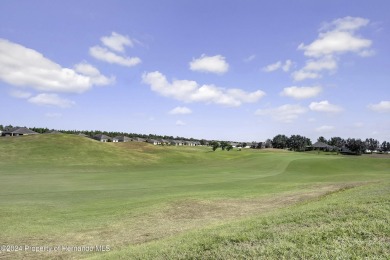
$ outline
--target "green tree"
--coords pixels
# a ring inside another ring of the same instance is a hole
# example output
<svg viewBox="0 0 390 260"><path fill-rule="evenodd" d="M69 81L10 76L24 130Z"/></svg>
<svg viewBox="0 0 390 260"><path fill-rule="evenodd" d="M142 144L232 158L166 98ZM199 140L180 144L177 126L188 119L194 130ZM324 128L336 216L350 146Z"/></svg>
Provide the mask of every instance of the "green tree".
<svg viewBox="0 0 390 260"><path fill-rule="evenodd" d="M225 148L230 144L226 143L228 142L222 141L220 144L221 149L224 150L225 150Z"/></svg>
<svg viewBox="0 0 390 260"><path fill-rule="evenodd" d="M390 151L390 142L384 141L383 141L381 145L381 148L382 152L386 152Z"/></svg>
<svg viewBox="0 0 390 260"><path fill-rule="evenodd" d="M366 146L371 152L371 155L373 151L378 149L379 147L379 141L375 139L371 138L367 138L365 142Z"/></svg>
<svg viewBox="0 0 390 260"><path fill-rule="evenodd" d="M213 152L214 150L215 152L217 148L218 149L220 146L220 145L217 141L213 141L208 144L212 147Z"/></svg>
<svg viewBox="0 0 390 260"><path fill-rule="evenodd" d="M346 142L343 138L339 137L331 137L328 142L328 144L334 147L337 152L338 155L339 152L345 144Z"/></svg>
<svg viewBox="0 0 390 260"><path fill-rule="evenodd" d="M306 146L311 145L311 140L303 136L297 135L292 135L288 140L287 144L289 148L295 151L304 151L306 147Z"/></svg>
<svg viewBox="0 0 390 260"><path fill-rule="evenodd" d="M226 150L229 151L234 148L233 147L231 144L230 145L229 143L226 147Z"/></svg>
<svg viewBox="0 0 390 260"><path fill-rule="evenodd" d="M272 144L272 140L271 139L267 139L265 142L265 148L273 148Z"/></svg>
<svg viewBox="0 0 390 260"><path fill-rule="evenodd" d="M366 148L366 144L361 139L349 138L348 138L345 145L349 150L359 155L363 153L363 152Z"/></svg>
<svg viewBox="0 0 390 260"><path fill-rule="evenodd" d="M287 145L289 138L287 136L279 134L280 135L275 136L272 140L272 144L273 148L283 149L288 147Z"/></svg>
<svg viewBox="0 0 390 260"><path fill-rule="evenodd" d="M321 142L326 144L329 142L322 136L321 136L316 140L319 142Z"/></svg>

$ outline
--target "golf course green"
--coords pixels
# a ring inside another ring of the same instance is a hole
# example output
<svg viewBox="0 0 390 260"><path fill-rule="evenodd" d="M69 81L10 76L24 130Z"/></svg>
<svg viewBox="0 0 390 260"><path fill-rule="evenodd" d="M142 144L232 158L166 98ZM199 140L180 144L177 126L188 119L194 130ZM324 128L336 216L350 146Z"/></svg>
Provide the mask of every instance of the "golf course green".
<svg viewBox="0 0 390 260"><path fill-rule="evenodd" d="M309 153L270 149L255 150L249 149L213 152L210 147L189 147L155 146L145 143L101 143L88 138L68 134L43 134L30 136L0 138L0 259L234 259L331 259L390 258L390 155L345 156L328 153Z"/></svg>

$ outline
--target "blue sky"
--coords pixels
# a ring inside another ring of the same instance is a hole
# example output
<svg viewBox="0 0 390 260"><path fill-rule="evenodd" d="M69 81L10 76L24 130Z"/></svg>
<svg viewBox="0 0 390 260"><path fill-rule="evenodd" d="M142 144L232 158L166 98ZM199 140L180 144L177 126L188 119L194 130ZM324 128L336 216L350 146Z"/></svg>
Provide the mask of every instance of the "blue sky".
<svg viewBox="0 0 390 260"><path fill-rule="evenodd" d="M363 138L372 137L382 141L390 141L390 33L390 1L344 1L340 0L314 1L309 0L283 1L105 1L21 1L2 0L0 7L0 123L61 129L122 131L127 132L242 141L261 141L279 134L302 134L315 141L320 135L329 138L333 136Z"/></svg>

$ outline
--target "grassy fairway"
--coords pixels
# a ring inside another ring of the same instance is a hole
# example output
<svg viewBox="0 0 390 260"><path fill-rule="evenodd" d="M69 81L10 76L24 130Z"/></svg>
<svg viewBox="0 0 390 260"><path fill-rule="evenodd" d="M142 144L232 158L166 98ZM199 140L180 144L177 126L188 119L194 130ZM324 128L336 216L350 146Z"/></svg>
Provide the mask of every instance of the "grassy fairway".
<svg viewBox="0 0 390 260"><path fill-rule="evenodd" d="M158 147L142 143L101 143L82 137L59 134L0 139L0 245L61 246L110 245L110 253L69 252L65 250L51 252L0 252L0 258L81 258L88 257L119 258L208 258L212 259L269 257L328 257L339 256L339 252L352 257L366 254L370 257L382 255L390 257L390 233L388 228L390 211L389 204L390 158L353 157L268 150L219 151L211 152L211 148L199 147Z"/></svg>

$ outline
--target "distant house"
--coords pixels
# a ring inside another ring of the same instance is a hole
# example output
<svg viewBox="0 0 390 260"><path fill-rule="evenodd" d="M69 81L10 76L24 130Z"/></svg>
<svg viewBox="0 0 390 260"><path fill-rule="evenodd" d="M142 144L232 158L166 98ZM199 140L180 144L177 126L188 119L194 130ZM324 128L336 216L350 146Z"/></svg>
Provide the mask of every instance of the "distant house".
<svg viewBox="0 0 390 260"><path fill-rule="evenodd" d="M138 142L143 142L147 141L143 138L138 137L135 137L131 138L131 141Z"/></svg>
<svg viewBox="0 0 390 260"><path fill-rule="evenodd" d="M235 142L229 142L230 145L234 148L238 147L241 145L239 143Z"/></svg>
<svg viewBox="0 0 390 260"><path fill-rule="evenodd" d="M92 138L98 141L103 142L108 142L112 140L109 136L102 134L96 134L98 135L94 135Z"/></svg>
<svg viewBox="0 0 390 260"><path fill-rule="evenodd" d="M157 140L153 139L149 139L145 142L147 142L154 145L161 145L161 142Z"/></svg>
<svg viewBox="0 0 390 260"><path fill-rule="evenodd" d="M186 141L185 140L184 145L189 146L196 146L196 144L194 142L190 141Z"/></svg>
<svg viewBox="0 0 390 260"><path fill-rule="evenodd" d="M184 144L184 142L180 140L171 140L170 143L170 145L177 146L183 146Z"/></svg>
<svg viewBox="0 0 390 260"><path fill-rule="evenodd" d="M332 146L322 142L317 142L312 145L313 150L314 149L317 150L321 150L328 151L333 150L336 148Z"/></svg>
<svg viewBox="0 0 390 260"><path fill-rule="evenodd" d="M116 142L126 142L132 141L132 139L126 136L117 136L113 138L113 143L114 142L115 142L114 140L116 140Z"/></svg>
<svg viewBox="0 0 390 260"><path fill-rule="evenodd" d="M13 128L2 131L1 136L16 136L31 135L40 134L36 132L29 129L25 127L13 127Z"/></svg>
<svg viewBox="0 0 390 260"><path fill-rule="evenodd" d="M350 149L345 146L344 146L340 149L340 153L342 154L349 155L355 155L356 153L351 151Z"/></svg>
<svg viewBox="0 0 390 260"><path fill-rule="evenodd" d="M169 145L170 143L170 141L163 139L159 139L161 140L157 140L159 141L161 145Z"/></svg>
<svg viewBox="0 0 390 260"><path fill-rule="evenodd" d="M252 148L252 144L253 146L252 142L245 142L243 143L242 144L242 148Z"/></svg>

